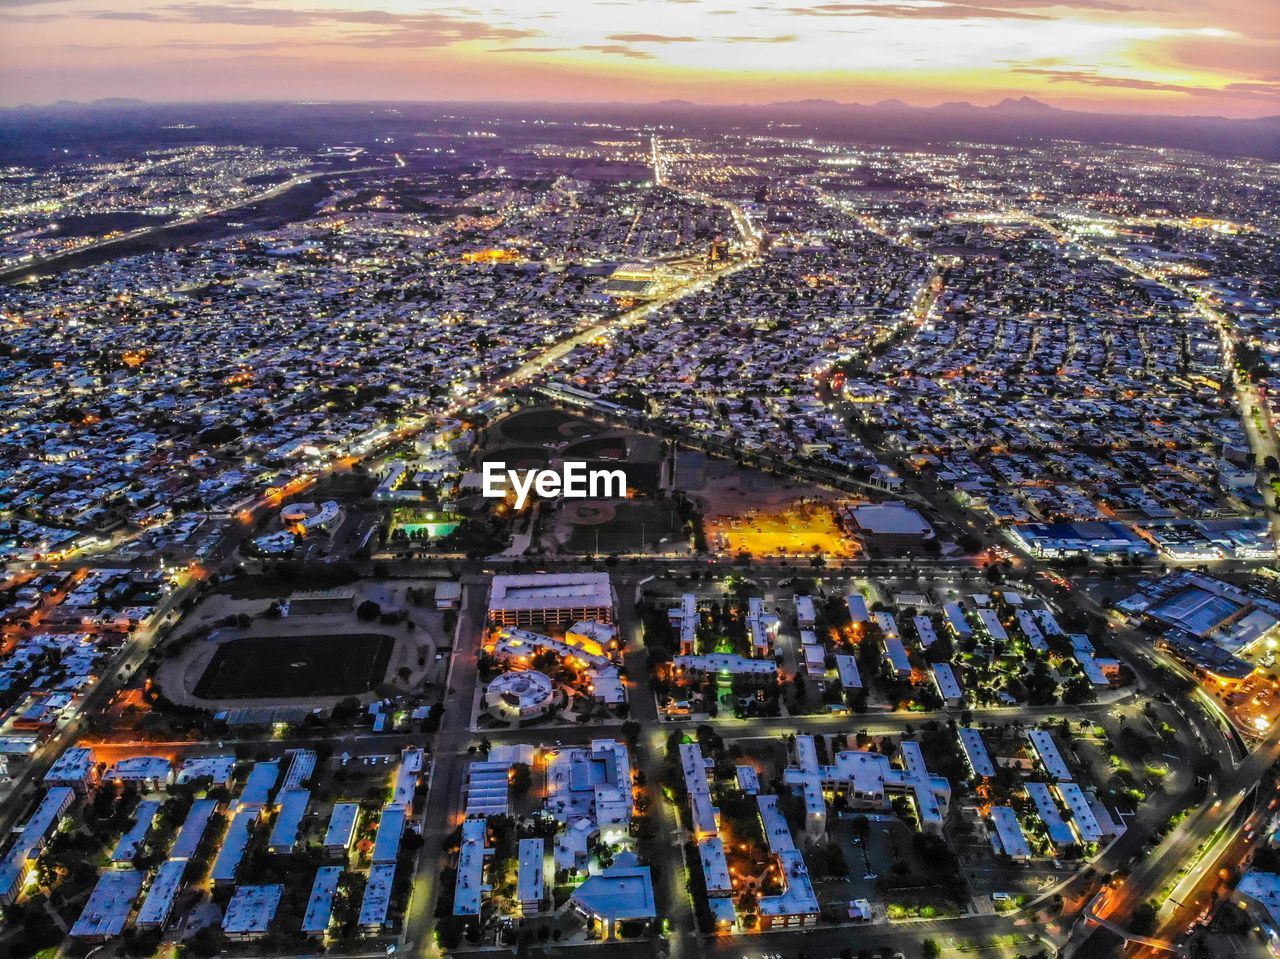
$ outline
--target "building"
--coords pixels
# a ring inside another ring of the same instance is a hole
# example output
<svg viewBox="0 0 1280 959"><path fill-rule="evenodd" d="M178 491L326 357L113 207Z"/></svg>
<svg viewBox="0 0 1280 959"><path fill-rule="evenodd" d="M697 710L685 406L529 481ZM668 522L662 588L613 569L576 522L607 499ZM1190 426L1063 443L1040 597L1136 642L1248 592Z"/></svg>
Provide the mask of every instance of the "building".
<svg viewBox="0 0 1280 959"><path fill-rule="evenodd" d="M1015 861L1024 862L1031 859L1031 851L1018 819L1016 812L1011 807L1001 806L993 806L990 810L990 818L995 831L995 837L999 846L998 851Z"/></svg>
<svg viewBox="0 0 1280 959"><path fill-rule="evenodd" d="M470 763L468 778L466 816L507 815L511 772L516 763L532 766L534 761L534 747L527 745L500 745L491 750L487 759Z"/></svg>
<svg viewBox="0 0 1280 959"><path fill-rule="evenodd" d="M154 790L170 784L173 779L172 763L166 757L156 756L134 756L119 761L107 769L102 778L107 782L136 784L145 790Z"/></svg>
<svg viewBox="0 0 1280 959"><path fill-rule="evenodd" d="M163 863L158 868L135 920L135 926L140 929L163 929L169 919L178 892L181 887L187 863L183 860L170 858Z"/></svg>
<svg viewBox="0 0 1280 959"><path fill-rule="evenodd" d="M73 939L104 940L116 938L121 935L142 887L145 873L138 870L110 870L101 874L79 917L68 933Z"/></svg>
<svg viewBox="0 0 1280 959"><path fill-rule="evenodd" d="M496 640L491 651L494 657L518 670L529 670L540 654L551 653L558 662L582 674L585 681L584 694L605 705L615 705L625 702L625 691L617 666L605 653L598 643L581 633L569 633L563 641L524 629L514 628L501 628L495 631ZM500 708L510 713L511 705L498 702ZM493 698L500 701L503 686ZM547 702L548 710L553 703Z"/></svg>
<svg viewBox="0 0 1280 959"><path fill-rule="evenodd" d="M252 809L259 812L268 806L279 775L279 761L257 762L251 770L239 797L233 801L233 809L237 810Z"/></svg>
<svg viewBox="0 0 1280 959"><path fill-rule="evenodd" d="M401 754L401 761L397 771L395 784L389 805L400 805L411 811L425 764L425 750L414 747L406 747Z"/></svg>
<svg viewBox="0 0 1280 959"><path fill-rule="evenodd" d="M856 626L869 622L870 614L865 597L857 593L847 595L845 599L852 623Z"/></svg>
<svg viewBox="0 0 1280 959"><path fill-rule="evenodd" d="M1070 812L1070 824L1080 843L1091 843L1100 841L1104 836L1104 832L1095 815L1081 787L1076 782L1058 782L1055 788L1058 797Z"/></svg>
<svg viewBox="0 0 1280 959"><path fill-rule="evenodd" d="M1280 875L1250 869L1241 878L1235 891L1252 918L1262 931L1268 948L1273 955L1280 956Z"/></svg>
<svg viewBox="0 0 1280 959"><path fill-rule="evenodd" d="M886 502L856 506L850 511L856 531L868 541L891 548L906 548L919 545L935 536L931 526L918 511L900 502Z"/></svg>
<svg viewBox="0 0 1280 959"><path fill-rule="evenodd" d="M826 832L826 792L841 793L851 809L889 809L895 796L904 796L911 801L924 831L941 834L951 795L950 782L944 777L934 776L927 770L919 743L903 740L898 750L903 765L896 768L884 754L857 750L840 751L829 766L820 764L814 739L809 735L797 735L794 742L795 764L784 769L783 782L801 790L806 807L806 832L815 839Z"/></svg>
<svg viewBox="0 0 1280 959"><path fill-rule="evenodd" d="M176 780L179 785L204 779L208 779L212 785L228 785L234 773L236 762L234 755L215 755L189 758L184 762Z"/></svg>
<svg viewBox="0 0 1280 959"><path fill-rule="evenodd" d="M222 923L222 930L230 940L244 941L260 938L266 934L274 917L284 890L283 885L277 884L261 885L244 885L237 887L226 908Z"/></svg>
<svg viewBox="0 0 1280 959"><path fill-rule="evenodd" d="M625 744L611 739L593 740L588 748L564 748L551 751L547 756L545 812L565 827L557 834L553 854L555 869L583 870L587 868L594 839L610 844L629 845L633 802L630 758Z"/></svg>
<svg viewBox="0 0 1280 959"><path fill-rule="evenodd" d="M173 844L169 852L169 859L187 861L196 855L210 820L219 805L218 800L206 798L195 800L192 804Z"/></svg>
<svg viewBox="0 0 1280 959"><path fill-rule="evenodd" d="M947 663L936 663L931 665L931 673L938 692L944 703L949 706L957 706L963 703L964 694L956 677L953 667Z"/></svg>
<svg viewBox="0 0 1280 959"><path fill-rule="evenodd" d="M361 931L368 933L377 933L387 926L388 916L396 869L396 864L392 862L372 865L367 881L357 922Z"/></svg>
<svg viewBox="0 0 1280 959"><path fill-rule="evenodd" d="M900 638L888 635L884 636L884 658L899 679L905 679L910 677L912 673L912 668L908 654L904 645Z"/></svg>
<svg viewBox="0 0 1280 959"><path fill-rule="evenodd" d="M274 854L287 854L292 852L295 847L299 830L310 801L310 791L306 789L290 789L281 793L279 810L268 840L268 851Z"/></svg>
<svg viewBox="0 0 1280 959"><path fill-rule="evenodd" d="M332 916L333 902L343 870L342 866L323 866L318 869L312 886L300 931L307 937L322 937L327 933Z"/></svg>
<svg viewBox="0 0 1280 959"><path fill-rule="evenodd" d="M221 847L214 861L210 876L215 885L227 885L235 882L237 872L259 814L258 807L250 807L234 813L229 824Z"/></svg>
<svg viewBox="0 0 1280 959"><path fill-rule="evenodd" d="M794 600L796 609L798 629L813 629L816 623L816 611L812 597L805 595L797 595Z"/></svg>
<svg viewBox="0 0 1280 959"><path fill-rule="evenodd" d="M546 903L545 859L545 840L541 838L526 838L519 841L517 864L517 884L516 897L522 917L527 918L538 915L543 909Z"/></svg>
<svg viewBox="0 0 1280 959"><path fill-rule="evenodd" d="M697 630L700 620L696 595L687 593L682 595L680 605L669 610L668 616L673 628L677 631L680 655L693 655L696 651Z"/></svg>
<svg viewBox="0 0 1280 959"><path fill-rule="evenodd" d="M836 654L835 658L837 675L842 687L846 691L858 690L864 687L855 656L848 654Z"/></svg>
<svg viewBox="0 0 1280 959"><path fill-rule="evenodd" d="M538 719L550 713L561 700L554 682L545 674L537 670L527 669L499 674L487 686L483 695L483 706L490 715L507 722L524 722Z"/></svg>
<svg viewBox="0 0 1280 959"><path fill-rule="evenodd" d="M51 766L43 778L44 785L48 787L65 786L74 789L77 794L83 796L96 786L98 779L98 772L93 750L87 747L72 747L64 751Z"/></svg>
<svg viewBox="0 0 1280 959"><path fill-rule="evenodd" d="M1049 839L1056 849L1063 850L1076 844L1077 840L1075 832L1064 820L1048 785L1038 782L1027 782L1024 787L1036 806L1039 819L1045 829Z"/></svg>
<svg viewBox="0 0 1280 959"><path fill-rule="evenodd" d="M958 736L968 765L974 779L995 778L996 770L980 734L976 729L961 726L958 730Z"/></svg>
<svg viewBox="0 0 1280 959"><path fill-rule="evenodd" d="M285 753L290 759L289 765L278 788L279 793L300 789L313 775L317 761L317 755L313 750L303 749L291 749Z"/></svg>
<svg viewBox="0 0 1280 959"><path fill-rule="evenodd" d="M35 858L75 800L76 793L71 787L61 786L48 790L36 809L19 831L16 839L0 862L0 905L9 905L17 900L34 864Z"/></svg>
<svg viewBox="0 0 1280 959"><path fill-rule="evenodd" d="M493 578L489 604L489 623L494 626L553 626L568 625L580 620L593 620L603 623L612 623L615 601L608 573L536 573L530 574L498 575Z"/></svg>
<svg viewBox="0 0 1280 959"><path fill-rule="evenodd" d="M679 752L690 810L690 828L696 842L717 835L720 827L720 814L712 800L708 775L709 760L704 757L697 741L679 744Z"/></svg>
<svg viewBox="0 0 1280 959"><path fill-rule="evenodd" d="M816 925L820 911L819 903L801 852L795 846L785 817L778 806L778 798L773 795L760 795L756 797L763 834L778 867L784 891L776 895L760 897L758 901L760 928L764 930L776 927L805 926Z"/></svg>
<svg viewBox="0 0 1280 959"><path fill-rule="evenodd" d="M732 653L709 653L711 654L679 656L674 658L673 665L678 675L696 681L704 680L710 677L721 677L757 686L763 686L777 679L777 664L771 659L760 659L745 657Z"/></svg>
<svg viewBox="0 0 1280 959"><path fill-rule="evenodd" d="M329 857L345 859L353 841L359 817L360 807L357 802L339 802L334 805L323 842L326 853Z"/></svg>
<svg viewBox="0 0 1280 959"><path fill-rule="evenodd" d="M1045 769L1052 778L1060 782L1070 781L1073 777L1067 765L1048 730L1034 728L1028 730L1028 737Z"/></svg>
<svg viewBox="0 0 1280 959"><path fill-rule="evenodd" d="M163 804L158 800L141 800L136 807L132 824L123 834L111 853L111 861L113 865L121 866L133 863L139 853L155 819Z"/></svg>
<svg viewBox="0 0 1280 959"><path fill-rule="evenodd" d="M407 818L405 806L384 806L379 822L371 858L373 864L394 863L398 857L400 845Z"/></svg>
<svg viewBox="0 0 1280 959"><path fill-rule="evenodd" d="M487 846L487 821L481 818L469 818L464 821L456 877L453 915L480 917L484 900L490 888L485 881L488 860L495 851Z"/></svg>
<svg viewBox="0 0 1280 959"><path fill-rule="evenodd" d="M649 867L636 865L633 855L625 853L618 855L614 865L588 877L571 895L570 906L603 940L614 940L620 923L642 923L647 926L657 915Z"/></svg>

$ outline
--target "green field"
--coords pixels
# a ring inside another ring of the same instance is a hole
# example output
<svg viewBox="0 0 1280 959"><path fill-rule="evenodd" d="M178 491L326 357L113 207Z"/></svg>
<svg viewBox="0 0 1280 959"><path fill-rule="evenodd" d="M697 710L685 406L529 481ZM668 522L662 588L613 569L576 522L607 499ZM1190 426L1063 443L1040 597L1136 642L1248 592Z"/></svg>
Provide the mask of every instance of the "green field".
<svg viewBox="0 0 1280 959"><path fill-rule="evenodd" d="M193 691L196 696L207 699L249 699L347 695L365 693L383 681L394 642L393 637L381 634L270 637L250 637L228 641L219 647Z"/></svg>

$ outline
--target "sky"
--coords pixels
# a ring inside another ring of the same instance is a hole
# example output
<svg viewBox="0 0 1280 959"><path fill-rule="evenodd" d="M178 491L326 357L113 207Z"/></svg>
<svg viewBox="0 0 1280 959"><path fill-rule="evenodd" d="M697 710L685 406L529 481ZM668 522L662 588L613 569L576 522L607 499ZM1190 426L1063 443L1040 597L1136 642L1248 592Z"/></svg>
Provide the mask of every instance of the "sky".
<svg viewBox="0 0 1280 959"><path fill-rule="evenodd" d="M419 0L0 0L0 105L126 96L159 101L260 100L348 100L651 101L678 98L707 103L763 103L808 98L870 103L893 97L921 107L959 99L982 105L1026 94L1059 107L1105 111L1250 117L1280 115L1280 0L809 0L491 0L457 5Z"/></svg>

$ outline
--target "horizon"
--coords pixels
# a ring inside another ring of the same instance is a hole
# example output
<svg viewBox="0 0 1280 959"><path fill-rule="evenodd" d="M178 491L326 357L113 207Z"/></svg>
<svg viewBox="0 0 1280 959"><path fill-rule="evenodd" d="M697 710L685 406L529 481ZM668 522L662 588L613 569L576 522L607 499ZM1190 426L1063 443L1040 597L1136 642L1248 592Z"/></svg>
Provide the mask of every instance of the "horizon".
<svg viewBox="0 0 1280 959"><path fill-rule="evenodd" d="M1 105L0 111L43 111L61 107L134 106L149 108L239 106L354 106L363 104L394 105L421 107L494 107L521 108L540 105L560 107L607 108L686 108L700 110L755 110L775 108L818 106L836 109L941 111L950 108L967 108L982 111L1027 109L1039 113L1061 112L1108 117L1160 117L1187 120L1201 119L1212 120L1267 121L1280 119L1280 103L1275 113L1249 117L1232 117L1219 113L1160 114L1135 110L1095 110L1062 107L1038 97L1011 94L990 102L952 100L921 104L908 103L897 98L885 98L872 102L815 97L785 100L728 102L708 102L682 98L622 100L560 99L418 99L399 97L345 99L336 97L322 97L286 99L278 98L158 99L112 96L83 100L69 99Z"/></svg>
<svg viewBox="0 0 1280 959"><path fill-rule="evenodd" d="M170 95L164 102L513 102L643 104L683 98L708 107L751 106L814 99L869 105L891 98L925 110L956 100L982 106L1025 95L1060 109L1095 113L1253 118L1280 115L1280 7L1267 1L1236 4L1164 0L1140 7L1115 0L990 0L873 0L781 3L727 9L711 0L621 0L611 4L499 2L486 9L399 0L270 0L260 3L145 0L109 10L90 0L8 0L0 5L0 106L153 98L158 88Z"/></svg>

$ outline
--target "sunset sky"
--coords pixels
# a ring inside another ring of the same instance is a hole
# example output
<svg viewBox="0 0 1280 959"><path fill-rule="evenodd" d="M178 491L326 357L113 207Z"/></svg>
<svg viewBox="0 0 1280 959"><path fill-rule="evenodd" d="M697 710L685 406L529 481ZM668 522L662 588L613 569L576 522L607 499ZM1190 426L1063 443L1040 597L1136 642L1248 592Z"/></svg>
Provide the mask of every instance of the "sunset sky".
<svg viewBox="0 0 1280 959"><path fill-rule="evenodd" d="M755 103L812 97L869 103L892 96L922 106L962 99L981 105L1023 94L1069 108L1248 117L1280 114L1280 0L805 0L506 0L462 5L403 0L0 0L0 104L122 97L164 100L322 99L640 101L680 98L709 103Z"/></svg>

